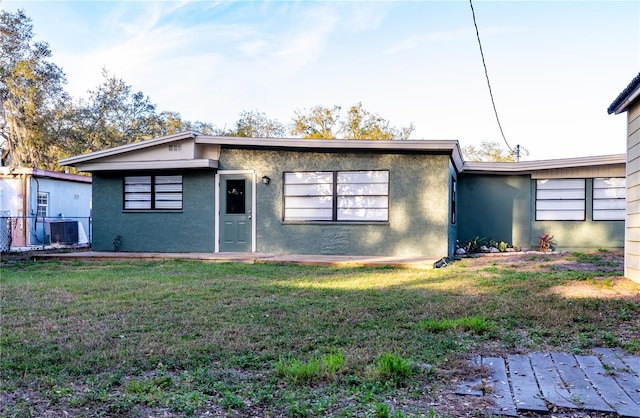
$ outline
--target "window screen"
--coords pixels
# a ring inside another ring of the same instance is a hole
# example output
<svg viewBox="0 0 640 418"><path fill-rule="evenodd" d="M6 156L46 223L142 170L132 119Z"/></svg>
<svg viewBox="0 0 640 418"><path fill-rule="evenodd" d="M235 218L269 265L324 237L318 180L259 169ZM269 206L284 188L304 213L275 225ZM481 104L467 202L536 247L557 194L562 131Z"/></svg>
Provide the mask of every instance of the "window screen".
<svg viewBox="0 0 640 418"><path fill-rule="evenodd" d="M389 171L370 171L305 172L290 172L284 174L284 221L388 221L389 193Z"/></svg>
<svg viewBox="0 0 640 418"><path fill-rule="evenodd" d="M625 220L626 200L626 182L625 178L595 178L593 181L593 220Z"/></svg>
<svg viewBox="0 0 640 418"><path fill-rule="evenodd" d="M144 176L128 176L124 178L124 210L178 210L182 209L183 190L182 175L146 175Z"/></svg>
<svg viewBox="0 0 640 418"><path fill-rule="evenodd" d="M536 189L536 220L585 220L585 179L545 179L543 180L537 180Z"/></svg>

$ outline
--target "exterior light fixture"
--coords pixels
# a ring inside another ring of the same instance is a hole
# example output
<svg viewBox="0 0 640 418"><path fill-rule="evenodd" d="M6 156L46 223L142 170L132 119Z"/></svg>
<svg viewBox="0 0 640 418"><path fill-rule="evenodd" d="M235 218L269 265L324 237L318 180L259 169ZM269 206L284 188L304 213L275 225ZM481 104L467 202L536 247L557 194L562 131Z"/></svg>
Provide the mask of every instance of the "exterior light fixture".
<svg viewBox="0 0 640 418"><path fill-rule="evenodd" d="M262 177L262 183L266 185L270 184L271 179L270 178L270 177L266 176L266 175Z"/></svg>

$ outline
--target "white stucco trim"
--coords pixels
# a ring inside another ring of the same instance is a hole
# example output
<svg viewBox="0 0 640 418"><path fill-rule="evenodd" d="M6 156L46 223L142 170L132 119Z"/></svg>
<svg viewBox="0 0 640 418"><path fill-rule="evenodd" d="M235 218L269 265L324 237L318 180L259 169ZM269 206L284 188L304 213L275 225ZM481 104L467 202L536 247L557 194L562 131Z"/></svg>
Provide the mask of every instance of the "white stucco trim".
<svg viewBox="0 0 640 418"><path fill-rule="evenodd" d="M92 163L80 163L76 164L77 170L85 172L109 171L132 170L142 170L183 169L196 169L200 168L211 169L215 169L218 165L218 161L209 159L196 159L192 160L169 160L147 161L106 162L102 163L98 162Z"/></svg>
<svg viewBox="0 0 640 418"><path fill-rule="evenodd" d="M257 216L256 210L257 204L256 199L257 195L256 191L257 187L256 180L256 172L253 170L219 170L215 176L215 202L214 231L214 253L220 253L220 245L219 241L220 237L220 175L248 174L252 176L252 182L251 227L251 252L256 252L257 245L256 244Z"/></svg>

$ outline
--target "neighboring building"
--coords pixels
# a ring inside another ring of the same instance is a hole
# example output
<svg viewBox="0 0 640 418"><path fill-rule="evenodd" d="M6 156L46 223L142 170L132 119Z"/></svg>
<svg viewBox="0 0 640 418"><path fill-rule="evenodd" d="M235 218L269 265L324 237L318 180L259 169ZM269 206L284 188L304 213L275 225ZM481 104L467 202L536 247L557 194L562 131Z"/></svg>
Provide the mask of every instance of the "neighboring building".
<svg viewBox="0 0 640 418"><path fill-rule="evenodd" d="M627 153L626 157L627 167L627 194L625 248L625 277L640 283L640 72L619 95L608 108L608 114L627 113Z"/></svg>
<svg viewBox="0 0 640 418"><path fill-rule="evenodd" d="M14 168L0 167L0 248L5 251L12 247L24 247L54 244L89 244L91 205L91 177L27 168Z"/></svg>
<svg viewBox="0 0 640 418"><path fill-rule="evenodd" d="M540 233L553 232L561 248L622 248L624 228L624 155L523 163L464 163L456 140L367 141L215 137L186 132L60 160L61 164L74 166L93 175L93 249L98 250L165 252L257 252L301 254L388 255L438 257L453 256L457 242L480 236L528 248L537 248Z"/></svg>

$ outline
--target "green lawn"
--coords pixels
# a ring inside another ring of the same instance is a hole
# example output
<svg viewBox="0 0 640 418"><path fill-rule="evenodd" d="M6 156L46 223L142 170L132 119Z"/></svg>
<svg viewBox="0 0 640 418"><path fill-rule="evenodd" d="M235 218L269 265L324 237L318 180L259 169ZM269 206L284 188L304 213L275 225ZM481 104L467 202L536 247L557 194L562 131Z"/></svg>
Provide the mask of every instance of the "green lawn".
<svg viewBox="0 0 640 418"><path fill-rule="evenodd" d="M439 401L468 357L477 353L496 355L525 350L561 350L581 352L595 346L619 347L640 355L640 286L620 278L622 266L620 254L601 253L558 256L532 255L522 262L461 260L446 268L431 271L387 268L341 268L264 264L220 264L179 260L151 262L20 262L1 266L0 416L60 416L65 410L73 416L197 416L216 415L243 416L446 416Z"/></svg>

